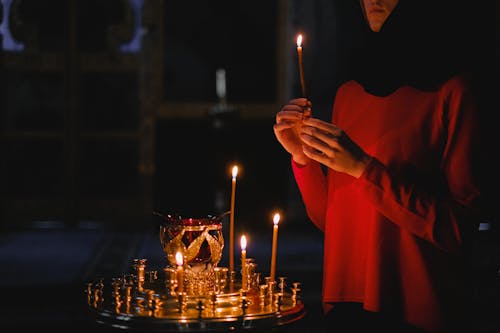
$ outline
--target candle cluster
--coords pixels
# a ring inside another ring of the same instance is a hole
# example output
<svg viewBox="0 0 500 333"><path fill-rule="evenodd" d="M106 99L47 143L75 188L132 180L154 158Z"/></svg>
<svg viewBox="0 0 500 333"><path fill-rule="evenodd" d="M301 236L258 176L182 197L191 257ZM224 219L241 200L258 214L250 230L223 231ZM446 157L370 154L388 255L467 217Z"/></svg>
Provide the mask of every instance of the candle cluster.
<svg viewBox="0 0 500 333"><path fill-rule="evenodd" d="M230 216L230 227L229 236L230 240L229 245L229 272L234 272L234 221L235 201L236 183L236 179L238 172L238 166L233 166L232 171L231 203ZM270 271L270 280L275 282L276 268L277 249L278 231L278 225L281 217L279 213L275 213L273 216L273 225L272 248ZM241 254L241 263L242 285L243 290L247 289L246 282L246 261L247 257L246 254L247 240L245 235L243 235L240 240Z"/></svg>
<svg viewBox="0 0 500 333"><path fill-rule="evenodd" d="M238 283L234 269L234 234L236 178L238 174L238 166L233 166L232 173L230 247L231 271L226 267L218 267L224 246L224 239L222 235L222 218L226 213L215 218L198 219L163 216L166 222L160 226L160 239L170 265L164 267L163 279L158 277L157 271L146 271L145 259L134 259L135 274L128 274L122 278L113 278L112 295L109 300L103 296L104 285L102 281L96 284L90 282L87 286L87 302L97 314L99 320L114 326L122 321L123 327L142 326L148 329L163 330L167 327L196 328L185 324L191 322L204 329L215 328L219 331L232 331L241 324L241 328L258 327L260 322L266 327L283 325L304 317L304 306L300 299L298 282L293 282L286 291L286 277L282 276L276 277L276 270L278 227L281 217L276 211L273 216L272 252L270 270L270 275L262 279L254 258L248 257L248 235L243 234L240 239L241 255L241 284Z"/></svg>

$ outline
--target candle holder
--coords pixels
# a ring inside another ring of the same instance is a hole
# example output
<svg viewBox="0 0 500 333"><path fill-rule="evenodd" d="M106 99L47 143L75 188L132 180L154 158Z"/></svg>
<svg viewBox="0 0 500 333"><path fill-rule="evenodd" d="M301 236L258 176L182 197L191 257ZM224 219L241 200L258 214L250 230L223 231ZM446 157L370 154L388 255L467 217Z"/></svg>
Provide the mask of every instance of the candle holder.
<svg viewBox="0 0 500 333"><path fill-rule="evenodd" d="M106 283L104 279L87 283L85 290L90 316L99 324L133 330L161 332L184 332L237 331L245 329L271 329L298 321L304 317L306 312L300 297L299 282L292 282L293 289L288 288L284 276L279 278L280 284L268 277L262 282L254 258L246 258L244 264L246 274L239 279L240 274L218 265L221 258L223 245L221 218L186 219L169 217L160 227L160 241L167 258L168 265L159 273L154 270L147 270L147 259L134 259L132 263L132 272L121 277L111 278L110 287L105 287ZM178 281L176 255L179 250L184 255L182 281ZM184 287L180 291L179 284Z"/></svg>
<svg viewBox="0 0 500 333"><path fill-rule="evenodd" d="M161 224L159 234L162 247L167 257L168 262L173 266L176 264L175 254L180 251L184 257L185 268L183 281L177 281L177 283L182 283L188 295L203 295L209 290L213 290L215 285L216 275L214 270L220 261L222 256L222 252L224 245L224 240L222 232L222 218L224 215L202 218L183 218L179 216L175 216L168 214Z"/></svg>

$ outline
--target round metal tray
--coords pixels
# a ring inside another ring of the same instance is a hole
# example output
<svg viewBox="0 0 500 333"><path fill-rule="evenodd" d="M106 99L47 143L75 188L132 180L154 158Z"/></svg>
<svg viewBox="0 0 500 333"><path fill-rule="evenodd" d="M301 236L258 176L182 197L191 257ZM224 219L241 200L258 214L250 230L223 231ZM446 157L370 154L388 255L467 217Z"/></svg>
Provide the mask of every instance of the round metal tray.
<svg viewBox="0 0 500 333"><path fill-rule="evenodd" d="M183 299L176 295L171 295L160 289L142 289L132 293L127 301L119 301L115 298L104 295L97 297L95 293L88 295L88 308L91 315L97 323L120 329L133 330L146 330L150 332L207 332L236 331L258 329L270 329L290 324L303 318L306 313L303 303L293 293L283 292L277 292L264 295L255 290L247 293L225 291L207 296L191 296L185 295Z"/></svg>

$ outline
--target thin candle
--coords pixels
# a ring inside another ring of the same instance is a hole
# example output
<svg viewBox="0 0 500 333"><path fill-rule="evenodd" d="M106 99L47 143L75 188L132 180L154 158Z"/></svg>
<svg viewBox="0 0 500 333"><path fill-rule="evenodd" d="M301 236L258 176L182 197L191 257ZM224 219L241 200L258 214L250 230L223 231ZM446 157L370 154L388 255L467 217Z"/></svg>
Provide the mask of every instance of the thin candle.
<svg viewBox="0 0 500 333"><path fill-rule="evenodd" d="M216 70L216 93L219 98L220 101L225 101L226 99L226 73L225 69L221 68Z"/></svg>
<svg viewBox="0 0 500 333"><path fill-rule="evenodd" d="M271 281L275 281L276 264L277 248L278 230L278 226L280 219L280 214L276 213L273 218L273 222L274 224L273 228L272 247L271 265L270 274L270 279Z"/></svg>
<svg viewBox="0 0 500 333"><path fill-rule="evenodd" d="M241 248L241 258L242 278L242 290L246 290L247 288L247 279L246 260L246 251L247 241L245 236L243 235L240 242Z"/></svg>
<svg viewBox="0 0 500 333"><path fill-rule="evenodd" d="M229 272L234 271L234 219L235 203L236 183L236 179L238 172L238 167L233 165L232 172L232 181L231 200L230 217L229 240Z"/></svg>
<svg viewBox="0 0 500 333"><path fill-rule="evenodd" d="M182 293L183 291L184 280L183 263L183 256L181 252L177 252L175 256L177 265L177 276L178 289L178 293Z"/></svg>
<svg viewBox="0 0 500 333"><path fill-rule="evenodd" d="M297 38L297 44L298 62L300 79L302 94L302 95L305 99L306 95L306 90L304 74L303 67L303 59L302 52L303 54L302 47L302 41L303 39L302 34L299 34Z"/></svg>

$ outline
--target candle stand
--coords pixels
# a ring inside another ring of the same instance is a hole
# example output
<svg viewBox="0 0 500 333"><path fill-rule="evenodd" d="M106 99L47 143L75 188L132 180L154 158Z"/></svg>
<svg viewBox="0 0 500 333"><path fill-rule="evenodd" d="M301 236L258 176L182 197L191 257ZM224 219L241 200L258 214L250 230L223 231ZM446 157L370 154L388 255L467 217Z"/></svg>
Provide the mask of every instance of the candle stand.
<svg viewBox="0 0 500 333"><path fill-rule="evenodd" d="M147 259L134 259L131 272L107 281L102 279L87 283L86 294L89 313L97 323L116 328L157 332L219 332L258 329L271 329L295 322L303 318L306 312L300 296L300 282L294 282L288 285L286 277L279 277L277 282L268 277L262 279L253 258L246 258L239 272L231 271L226 267L218 266L222 253L223 243L221 218L187 219L169 217L160 227L160 240L169 263L160 271L147 269ZM184 255L182 282L179 278L178 268L173 257L174 251L181 251Z"/></svg>

